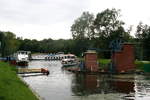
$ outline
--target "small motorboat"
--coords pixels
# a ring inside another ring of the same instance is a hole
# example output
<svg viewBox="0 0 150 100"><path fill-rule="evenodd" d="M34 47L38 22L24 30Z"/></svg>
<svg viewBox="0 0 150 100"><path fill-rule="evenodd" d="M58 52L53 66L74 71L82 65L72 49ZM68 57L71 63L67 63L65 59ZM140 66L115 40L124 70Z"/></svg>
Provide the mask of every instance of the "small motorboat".
<svg viewBox="0 0 150 100"><path fill-rule="evenodd" d="M64 67L73 66L77 66L79 63L76 56L71 54L67 54L69 55L65 55L67 56L61 60L62 66Z"/></svg>

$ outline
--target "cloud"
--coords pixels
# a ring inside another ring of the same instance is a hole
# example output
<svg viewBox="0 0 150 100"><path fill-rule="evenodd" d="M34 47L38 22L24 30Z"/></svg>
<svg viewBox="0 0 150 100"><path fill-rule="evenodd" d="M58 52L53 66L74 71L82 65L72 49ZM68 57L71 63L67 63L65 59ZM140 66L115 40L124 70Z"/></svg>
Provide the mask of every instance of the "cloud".
<svg viewBox="0 0 150 100"><path fill-rule="evenodd" d="M102 0L104 1L100 0L99 1L97 0L90 0L90 3L89 10L95 13L95 14L102 11L103 10L105 10L107 8L112 8L121 9L121 12L122 18L127 24L131 24L134 25L138 23L140 22L138 21L143 21L145 23L149 23L150 25L150 22L147 21L150 16L150 14L148 14L150 7L149 5L150 1L148 0Z"/></svg>
<svg viewBox="0 0 150 100"><path fill-rule="evenodd" d="M112 8L121 9L122 19L122 20L126 22L127 26L132 25L136 26L139 22L139 21L143 21L145 23L150 24L150 14L148 13L150 8L149 5L149 0L0 0L0 30L5 31L10 31L14 32L17 36L21 36L25 38L37 38L35 39L52 38L56 39L61 38L71 38L70 26L72 25L74 20L78 18L82 13L84 11L89 11L95 14L95 15L99 12L106 9L107 8Z"/></svg>
<svg viewBox="0 0 150 100"><path fill-rule="evenodd" d="M74 19L81 15L82 12L88 7L88 3L87 0L0 0L0 29L4 31L10 31L14 32L17 36L21 36L27 38L31 38L35 37L37 39L42 39L47 37L50 36L49 38L53 37L55 39L59 38L63 38L68 37L66 38L71 38L70 34L70 27ZM31 33L35 36L30 36L31 34ZM65 35L60 35L60 34L64 34Z"/></svg>
<svg viewBox="0 0 150 100"><path fill-rule="evenodd" d="M81 9L86 8L86 1L84 0L48 0L2 0L0 4L0 6L3 5L1 11L1 19L3 19L11 21L22 24L49 24L71 19L74 18L74 15L78 15L83 10Z"/></svg>

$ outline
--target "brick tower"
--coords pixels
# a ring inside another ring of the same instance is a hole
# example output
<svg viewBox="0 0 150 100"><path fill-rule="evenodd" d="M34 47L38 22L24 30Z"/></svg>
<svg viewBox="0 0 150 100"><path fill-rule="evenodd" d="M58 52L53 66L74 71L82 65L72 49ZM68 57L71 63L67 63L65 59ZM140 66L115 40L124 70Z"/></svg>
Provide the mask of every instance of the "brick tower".
<svg viewBox="0 0 150 100"><path fill-rule="evenodd" d="M86 70L93 72L97 72L98 70L97 56L97 54L94 50L90 50L86 52L85 53L85 57L84 55L85 62L85 66Z"/></svg>
<svg viewBox="0 0 150 100"><path fill-rule="evenodd" d="M112 61L114 65L116 72L120 72L118 73L123 72L128 72L134 70L135 68L134 59L135 61L134 56L134 49L133 44L125 43L124 43L122 48L123 49L119 51L115 51L112 55Z"/></svg>

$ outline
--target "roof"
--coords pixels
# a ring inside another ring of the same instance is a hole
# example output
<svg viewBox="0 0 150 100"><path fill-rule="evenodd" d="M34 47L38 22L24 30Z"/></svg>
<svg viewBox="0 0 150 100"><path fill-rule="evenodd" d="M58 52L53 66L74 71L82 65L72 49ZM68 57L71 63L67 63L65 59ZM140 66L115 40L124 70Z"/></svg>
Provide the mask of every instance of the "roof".
<svg viewBox="0 0 150 100"><path fill-rule="evenodd" d="M94 50L86 50L88 51L84 53L96 53L96 51Z"/></svg>
<svg viewBox="0 0 150 100"><path fill-rule="evenodd" d="M19 51L16 52L18 53L22 52L31 53L31 51L29 51L19 50Z"/></svg>
<svg viewBox="0 0 150 100"><path fill-rule="evenodd" d="M73 54L67 54L64 56L76 56Z"/></svg>
<svg viewBox="0 0 150 100"><path fill-rule="evenodd" d="M134 43L124 42L126 43L122 43L125 45L134 45Z"/></svg>

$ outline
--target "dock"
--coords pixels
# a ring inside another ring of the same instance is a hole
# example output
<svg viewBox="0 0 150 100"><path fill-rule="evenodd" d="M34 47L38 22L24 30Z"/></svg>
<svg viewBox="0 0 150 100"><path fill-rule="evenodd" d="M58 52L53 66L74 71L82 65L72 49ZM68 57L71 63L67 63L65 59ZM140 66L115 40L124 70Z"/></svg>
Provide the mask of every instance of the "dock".
<svg viewBox="0 0 150 100"><path fill-rule="evenodd" d="M49 75L49 70L44 68L30 69L32 68L18 68L18 74L26 74L37 73L41 73L47 75Z"/></svg>
<svg viewBox="0 0 150 100"><path fill-rule="evenodd" d="M32 55L30 59L31 60L45 60L45 57L48 55L44 54L46 55Z"/></svg>

